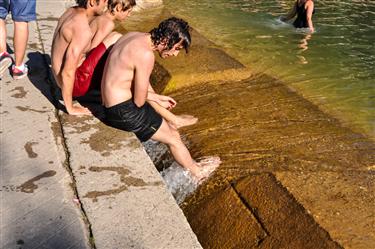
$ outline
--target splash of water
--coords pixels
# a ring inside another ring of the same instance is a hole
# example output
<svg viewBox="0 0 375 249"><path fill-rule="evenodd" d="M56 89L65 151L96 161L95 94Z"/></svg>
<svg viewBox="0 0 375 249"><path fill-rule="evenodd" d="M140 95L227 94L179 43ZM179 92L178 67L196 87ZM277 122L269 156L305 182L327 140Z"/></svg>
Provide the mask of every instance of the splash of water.
<svg viewBox="0 0 375 249"><path fill-rule="evenodd" d="M191 174L176 162L173 159L169 154L167 146L161 143L151 140L143 143L145 149L148 154L160 172L167 187L174 197L177 203L180 204L184 201L184 199L196 189L198 185L196 181L192 178Z"/></svg>
<svg viewBox="0 0 375 249"><path fill-rule="evenodd" d="M193 192L198 187L197 181L194 181L190 173L175 162L173 162L171 166L163 170L161 174L168 188L176 200L177 204L181 204L187 196Z"/></svg>

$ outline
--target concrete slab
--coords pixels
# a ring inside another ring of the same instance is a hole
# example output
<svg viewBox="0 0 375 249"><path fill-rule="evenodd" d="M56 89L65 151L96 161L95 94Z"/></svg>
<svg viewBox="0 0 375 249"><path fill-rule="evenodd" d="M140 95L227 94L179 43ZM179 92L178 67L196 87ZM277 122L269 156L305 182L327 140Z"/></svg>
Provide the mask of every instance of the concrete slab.
<svg viewBox="0 0 375 249"><path fill-rule="evenodd" d="M53 130L59 130L60 125L62 125L61 133L57 139L62 139L68 156L66 162L74 180L74 184L92 234L92 242L96 248L201 248L196 236L192 231L183 214L166 188L160 175L157 171L134 134L119 131L106 126L95 117L72 117L60 112L57 120L52 121ZM39 11L39 34L43 46L44 58L48 63L54 27L61 13L72 1L62 1L57 1L44 3ZM56 95L53 101L57 102L59 92L58 89L50 89Z"/></svg>
<svg viewBox="0 0 375 249"><path fill-rule="evenodd" d="M42 46L39 36L37 23L30 22L30 43L27 55L30 67L30 75L24 79L15 81L10 76L7 71L1 81L0 87L1 93L1 121L0 148L1 160L1 202L0 206L1 230L0 248L89 248L87 229L83 221L80 209L73 201L74 193L70 186L72 179L64 166L65 154L60 142L51 128L51 123L57 121L53 104L49 100L53 98L48 95L50 91L46 80L46 67L40 53ZM12 47L13 26L11 21L7 21L8 43Z"/></svg>
<svg viewBox="0 0 375 249"><path fill-rule="evenodd" d="M91 226L97 248L201 248L184 215L177 205L170 192L167 191L161 177L139 141L134 134L118 130L107 126L94 117L75 117L60 113L62 117L65 137L70 155L69 161L75 178L80 200L84 207Z"/></svg>

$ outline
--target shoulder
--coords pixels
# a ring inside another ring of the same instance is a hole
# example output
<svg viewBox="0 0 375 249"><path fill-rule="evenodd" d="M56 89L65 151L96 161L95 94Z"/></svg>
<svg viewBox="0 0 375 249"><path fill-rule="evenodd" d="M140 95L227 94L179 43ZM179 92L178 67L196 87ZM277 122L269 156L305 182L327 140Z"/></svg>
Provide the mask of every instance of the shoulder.
<svg viewBox="0 0 375 249"><path fill-rule="evenodd" d="M138 56L141 61L145 63L154 63L155 57L154 53L152 52L154 51L146 50L141 50L138 52L139 56Z"/></svg>
<svg viewBox="0 0 375 249"><path fill-rule="evenodd" d="M109 18L105 16L101 16L101 19L99 19L99 24L98 22L99 27L103 29L103 30L107 30L112 31L114 29L115 25L115 23Z"/></svg>
<svg viewBox="0 0 375 249"><path fill-rule="evenodd" d="M305 5L307 7L313 7L314 6L314 2L311 0L310 0L306 2Z"/></svg>
<svg viewBox="0 0 375 249"><path fill-rule="evenodd" d="M155 57L153 51L148 49L147 48L145 45L140 43L135 40L134 39L132 46L130 46L131 51L132 49L131 56L133 58L134 64L142 67L146 67L153 66L153 65L155 61Z"/></svg>

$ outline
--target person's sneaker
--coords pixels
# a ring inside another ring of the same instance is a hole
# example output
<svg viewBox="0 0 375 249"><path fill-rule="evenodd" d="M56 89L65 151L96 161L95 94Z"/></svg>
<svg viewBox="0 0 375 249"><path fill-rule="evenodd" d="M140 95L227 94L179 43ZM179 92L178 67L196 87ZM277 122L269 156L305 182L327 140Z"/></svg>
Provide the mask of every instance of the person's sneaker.
<svg viewBox="0 0 375 249"><path fill-rule="evenodd" d="M13 65L12 69L12 73L13 79L17 80L20 79L21 79L27 76L28 72L28 68L26 64L21 65L23 66L17 67Z"/></svg>
<svg viewBox="0 0 375 249"><path fill-rule="evenodd" d="M13 62L11 56L6 52L4 52L0 57L0 76L2 76L5 70L7 70L12 63Z"/></svg>

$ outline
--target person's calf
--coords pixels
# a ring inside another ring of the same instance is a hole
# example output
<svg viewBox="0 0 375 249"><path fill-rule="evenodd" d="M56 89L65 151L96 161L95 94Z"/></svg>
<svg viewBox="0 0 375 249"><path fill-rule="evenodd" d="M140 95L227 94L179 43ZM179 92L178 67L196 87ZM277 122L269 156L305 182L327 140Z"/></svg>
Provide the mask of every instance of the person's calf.
<svg viewBox="0 0 375 249"><path fill-rule="evenodd" d="M14 44L15 62L15 66L20 67L23 69L23 62L26 50L28 39L28 22L21 22L15 21L14 24Z"/></svg>

